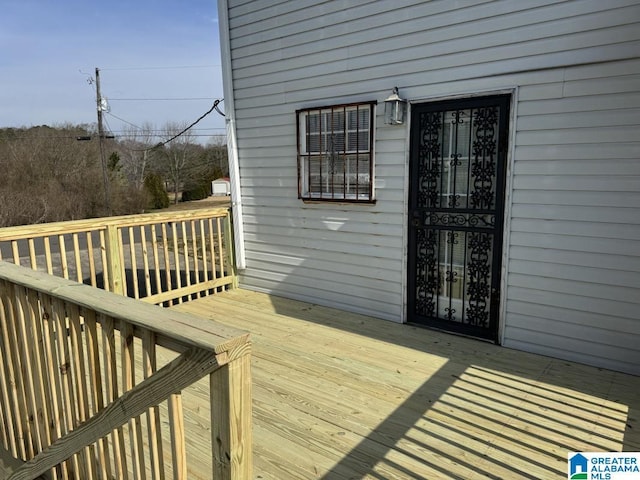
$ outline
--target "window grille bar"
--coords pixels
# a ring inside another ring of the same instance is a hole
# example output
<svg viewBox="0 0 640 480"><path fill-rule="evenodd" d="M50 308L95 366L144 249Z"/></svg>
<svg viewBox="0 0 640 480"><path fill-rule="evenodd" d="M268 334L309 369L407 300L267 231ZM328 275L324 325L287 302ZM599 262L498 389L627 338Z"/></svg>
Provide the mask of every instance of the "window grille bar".
<svg viewBox="0 0 640 480"><path fill-rule="evenodd" d="M360 106L357 106L356 109L356 174L355 178L356 178L355 186L356 198L359 198L360 192L360 174L359 170L360 150Z"/></svg>
<svg viewBox="0 0 640 480"><path fill-rule="evenodd" d="M372 203L374 191L373 184L374 155L373 148L374 126L374 101L365 103L347 104L297 110L298 148L298 174L299 198L304 200ZM368 162L366 168L363 162Z"/></svg>
<svg viewBox="0 0 640 480"><path fill-rule="evenodd" d="M323 178L322 171L322 165L323 161L322 161L324 149L323 150L322 133L322 110L318 110L318 126L319 132L318 130L319 144L319 195L322 196L322 188L323 184L322 179ZM311 188L311 185L308 187ZM309 169L311 170L311 166Z"/></svg>
<svg viewBox="0 0 640 480"><path fill-rule="evenodd" d="M347 161L348 125L347 110L345 105L342 110L343 120L343 136L344 138L342 155L343 159L342 166L343 164L343 196L346 196L348 191L348 184L347 180L348 176Z"/></svg>

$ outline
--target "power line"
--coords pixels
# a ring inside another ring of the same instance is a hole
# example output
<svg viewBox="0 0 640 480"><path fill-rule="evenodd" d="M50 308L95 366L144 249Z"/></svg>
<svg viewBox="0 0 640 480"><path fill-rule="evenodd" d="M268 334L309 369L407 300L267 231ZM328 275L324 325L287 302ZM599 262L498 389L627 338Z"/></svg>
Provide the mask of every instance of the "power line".
<svg viewBox="0 0 640 480"><path fill-rule="evenodd" d="M221 64L209 64L207 65L193 65L171 66L157 66L135 67L117 67L101 68L101 71L124 71L147 70L168 70L191 69L200 69L221 67Z"/></svg>
<svg viewBox="0 0 640 480"><path fill-rule="evenodd" d="M186 127L180 132L169 139L156 145L154 148L161 147L169 143L182 135L192 127L194 126L211 113L216 109L218 105L223 99L216 99L213 104L211 108L197 119L188 126Z"/></svg>
<svg viewBox="0 0 640 480"><path fill-rule="evenodd" d="M18 135L5 138L0 138L0 142L4 141L15 140L26 140L47 139L61 139L59 140L70 139L77 140L78 136L85 136L83 131L82 134L70 135Z"/></svg>
<svg viewBox="0 0 640 480"><path fill-rule="evenodd" d="M161 133L165 133L165 131L161 129L146 129L139 126L129 121L110 112L105 112L106 114L131 126L139 130L144 131L147 133L159 132L160 134L156 136L162 136ZM192 125L193 126L203 119L206 116L214 109L221 115L224 116L224 113L220 110L218 106L222 101L222 99L215 101L212 109L207 112L197 120L191 124L191 126L186 128L188 130ZM193 129L199 131L213 130L226 131L226 127L214 127L210 128ZM126 133L130 133L123 130L112 130L112 133L121 132Z"/></svg>
<svg viewBox="0 0 640 480"><path fill-rule="evenodd" d="M80 136L97 137L97 134L87 133L83 131L76 134L46 135L39 135L35 134L25 135L13 135L4 137L0 136L0 143L8 141L19 140L47 140L51 139L64 140L68 139L75 140ZM111 131L110 129L110 133L113 133L115 138L120 139L126 139L135 137L135 134L119 130ZM220 135L213 133L199 133L190 135L193 137L205 137L220 136ZM149 135L153 137L163 137L163 131L157 130ZM196 131L217 130L223 132L227 129L220 127L222 128L208 129L193 129ZM111 139L107 134L104 138ZM105 118L105 123L107 123Z"/></svg>
<svg viewBox="0 0 640 480"><path fill-rule="evenodd" d="M113 132L109 123L107 119L108 118L104 118L104 121L107 126L108 129L111 134L113 134Z"/></svg>
<svg viewBox="0 0 640 480"><path fill-rule="evenodd" d="M144 129L122 118L115 115L110 112L104 112L111 116L139 130L143 130Z"/></svg>
<svg viewBox="0 0 640 480"><path fill-rule="evenodd" d="M109 101L194 101L211 100L211 97L177 97L155 98L117 98L109 97Z"/></svg>
<svg viewBox="0 0 640 480"><path fill-rule="evenodd" d="M219 103L221 103L224 99L216 99L210 109L181 131L167 140L160 142L152 147L140 149L135 149L124 147L128 150L134 152L139 151L143 152L164 146L182 135L198 123L215 110L222 115L225 116L218 108ZM109 115L140 130L145 130L140 127L109 112L104 112ZM211 136L209 135L192 135L195 136ZM150 135L153 136L159 137L162 135Z"/></svg>
<svg viewBox="0 0 640 480"><path fill-rule="evenodd" d="M150 151L158 147L161 143L157 143L150 147L140 148L131 148L124 144L120 143L119 146L129 151L136 152ZM201 134L192 134L189 138L209 138L221 135ZM131 136L121 135L115 135L115 139L122 141L133 139L135 140L135 137ZM150 136L150 138L161 138L161 135L155 134Z"/></svg>
<svg viewBox="0 0 640 480"><path fill-rule="evenodd" d="M138 136L132 134L126 135L128 134L114 134L114 138L125 141L128 140L138 140ZM190 137L196 138L215 137L225 136L226 135L209 133L210 134L190 134ZM147 138L157 138L161 142L163 137L166 138L166 136L162 134L157 133L147 134ZM152 148L158 146L157 143L153 147L149 147Z"/></svg>
<svg viewBox="0 0 640 480"><path fill-rule="evenodd" d="M151 129L144 129L144 133L156 134L161 135L166 133L166 129L153 128ZM191 131L211 131L213 130L224 131L227 129L224 127L212 127L208 128L192 128ZM113 130L112 133L119 133L125 136L132 135L132 132L128 130Z"/></svg>

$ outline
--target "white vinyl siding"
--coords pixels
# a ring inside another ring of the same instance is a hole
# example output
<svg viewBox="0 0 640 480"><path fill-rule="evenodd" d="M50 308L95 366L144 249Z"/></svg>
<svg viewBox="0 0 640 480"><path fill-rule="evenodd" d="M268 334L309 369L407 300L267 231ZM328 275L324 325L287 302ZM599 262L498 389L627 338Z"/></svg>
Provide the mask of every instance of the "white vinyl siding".
<svg viewBox="0 0 640 480"><path fill-rule="evenodd" d="M409 126L384 126L381 107L375 122L375 205L305 204L298 199L296 110L325 105L378 101L378 107L396 85L401 96L413 103L457 96L504 92L515 88L509 174L506 264L504 268L502 335L503 345L640 374L640 0L496 0L431 1L399 0L321 2L317 1L229 0L231 55L246 246L247 269L243 271L240 285L398 321L404 320Z"/></svg>
<svg viewBox="0 0 640 480"><path fill-rule="evenodd" d="M638 374L640 367L640 139L640 60L579 67L565 70L564 81L530 92L522 86L518 112L511 217L511 241L508 283L505 345ZM561 95L553 94L554 88L561 89Z"/></svg>

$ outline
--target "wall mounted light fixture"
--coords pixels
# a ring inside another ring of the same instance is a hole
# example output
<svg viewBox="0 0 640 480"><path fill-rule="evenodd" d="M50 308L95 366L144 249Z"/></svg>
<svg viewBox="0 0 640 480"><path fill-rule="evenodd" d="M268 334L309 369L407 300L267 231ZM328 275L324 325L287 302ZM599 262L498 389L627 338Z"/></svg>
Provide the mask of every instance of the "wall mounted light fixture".
<svg viewBox="0 0 640 480"><path fill-rule="evenodd" d="M404 124L406 111L407 101L399 97L398 92L398 88L394 87L390 96L384 100L385 106L385 124L396 125L400 125Z"/></svg>

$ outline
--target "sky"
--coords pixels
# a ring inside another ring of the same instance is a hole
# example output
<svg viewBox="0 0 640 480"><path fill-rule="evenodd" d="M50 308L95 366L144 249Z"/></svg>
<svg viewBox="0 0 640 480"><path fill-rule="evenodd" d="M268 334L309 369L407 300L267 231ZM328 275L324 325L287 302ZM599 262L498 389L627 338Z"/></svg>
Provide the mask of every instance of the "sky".
<svg viewBox="0 0 640 480"><path fill-rule="evenodd" d="M216 0L0 0L0 127L56 126L66 124L97 124L96 108L95 69L99 67L101 94L107 99L110 110L105 116L105 129L120 137L126 128L134 129L148 123L160 130L170 122L188 125L210 109L215 99L223 97ZM224 133L224 118L214 111L194 127L193 134L206 143L209 136Z"/></svg>

